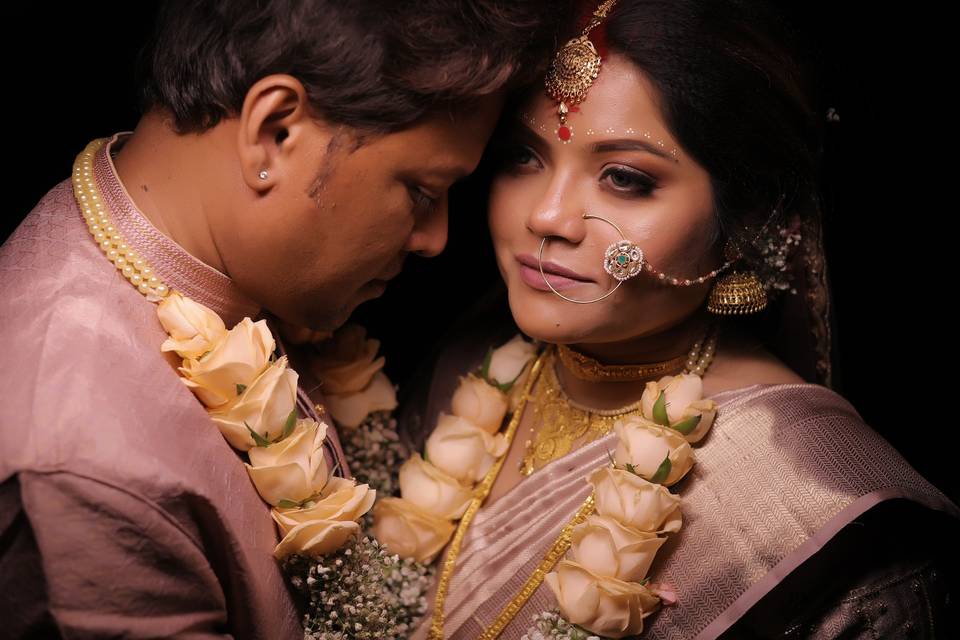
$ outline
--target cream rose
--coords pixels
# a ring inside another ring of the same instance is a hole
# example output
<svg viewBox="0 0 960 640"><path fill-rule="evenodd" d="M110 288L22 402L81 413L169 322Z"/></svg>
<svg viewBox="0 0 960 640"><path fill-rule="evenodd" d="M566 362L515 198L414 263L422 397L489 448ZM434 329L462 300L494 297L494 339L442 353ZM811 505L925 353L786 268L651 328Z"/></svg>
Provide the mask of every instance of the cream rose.
<svg viewBox="0 0 960 640"><path fill-rule="evenodd" d="M183 358L197 358L213 348L226 337L227 331L221 318L209 308L184 297L177 292L171 292L158 304L157 313L162 326L170 336L161 346L161 352L175 351Z"/></svg>
<svg viewBox="0 0 960 640"><path fill-rule="evenodd" d="M432 464L423 460L419 453L416 453L401 466L399 473L399 484L402 497L436 516L447 519L460 519L472 498L472 486L465 484L441 470Z"/></svg>
<svg viewBox="0 0 960 640"><path fill-rule="evenodd" d="M264 320L255 323L245 317L209 352L198 359L185 359L179 370L183 381L208 408L218 408L233 400L263 372L276 343Z"/></svg>
<svg viewBox="0 0 960 640"><path fill-rule="evenodd" d="M335 476L330 478L317 499L307 502L303 507L275 508L271 512L281 531L285 535L301 524L321 520L356 521L371 509L375 501L376 492L366 484L357 485L355 481Z"/></svg>
<svg viewBox="0 0 960 640"><path fill-rule="evenodd" d="M651 483L627 471L602 466L587 477L587 482L594 487L597 512L601 515L609 516L626 526L642 531L662 533L679 531L682 521L680 509L681 498L669 492L663 485Z"/></svg>
<svg viewBox="0 0 960 640"><path fill-rule="evenodd" d="M397 407L396 391L393 385L384 373L378 371L364 389L358 392L341 395L337 394L330 394L326 396L326 406L333 418L340 426L348 428L356 428L371 412L383 410L391 410Z"/></svg>
<svg viewBox="0 0 960 640"><path fill-rule="evenodd" d="M592 515L573 530L571 536L571 558L593 574L601 576L610 577L629 582L638 582L644 578L657 552L667 538L658 536L654 533L641 531L626 527L610 516Z"/></svg>
<svg viewBox="0 0 960 640"><path fill-rule="evenodd" d="M373 534L379 542L387 547L388 551L398 554L401 558L413 558L420 563L429 564L442 549L454 532L454 524L449 520L438 517L422 509L413 503L402 498L385 497L378 501L373 509L374 517Z"/></svg>
<svg viewBox="0 0 960 640"><path fill-rule="evenodd" d="M476 426L491 434L497 432L500 428L507 410L507 398L505 393L472 374L460 379L460 383L452 398L452 413L469 421Z"/></svg>
<svg viewBox="0 0 960 640"><path fill-rule="evenodd" d="M634 470L645 479L669 486L677 482L693 467L694 455L692 448L682 435L672 429L650 422L643 418L636 416L615 421L614 430L618 436L618 443L613 457L618 467L625 467L630 464ZM661 470L661 466L668 458L669 462Z"/></svg>
<svg viewBox="0 0 960 640"><path fill-rule="evenodd" d="M366 338L366 330L362 326L350 324L337 329L332 339L317 344L316 354L311 360L310 366L313 373L322 383L322 390L326 395L335 394L342 395L360 392L370 384L375 374L381 370L386 359L376 356L380 344L378 340Z"/></svg>
<svg viewBox="0 0 960 640"><path fill-rule="evenodd" d="M323 443L328 426L307 418L297 422L294 430L289 436L266 447L253 447L248 452L250 463L246 465L249 474L262 498L273 506L279 505L283 500L299 503L320 492L327 483L329 472L323 449Z"/></svg>
<svg viewBox="0 0 960 640"><path fill-rule="evenodd" d="M256 445L257 441L249 432L254 431L263 440L270 441L279 440L291 412L295 410L298 374L288 367L285 355L272 364L233 401L209 413L223 435L234 448L245 451Z"/></svg>
<svg viewBox="0 0 960 640"><path fill-rule="evenodd" d="M273 508L271 513L283 536L273 553L276 558L281 559L295 553L317 557L341 548L351 536L359 534L360 528L356 521L374 505L375 493L367 484L356 485L354 481L333 476L321 493L320 499L301 508Z"/></svg>
<svg viewBox="0 0 960 640"><path fill-rule="evenodd" d="M562 616L572 624L577 624L602 637L619 638L640 634L643 629L643 619L653 613L659 605L659 599L645 587L639 584L595 575L575 562L564 559L557 564L556 570L546 575L544 581L556 596Z"/></svg>
<svg viewBox="0 0 960 640"><path fill-rule="evenodd" d="M493 351L487 369L487 378L501 385L512 383L520 375L528 361L534 356L536 349L533 343L525 341L522 336L518 334L508 342Z"/></svg>
<svg viewBox="0 0 960 640"><path fill-rule="evenodd" d="M283 559L292 554L299 554L316 558L338 550L352 537L360 534L360 525L353 521L327 520L312 520L293 528L290 532L285 535L274 551L274 558Z"/></svg>
<svg viewBox="0 0 960 640"><path fill-rule="evenodd" d="M667 423L682 434L688 442L694 443L702 439L711 426L716 415L716 403L712 400L702 398L702 377L692 374L681 374L676 376L666 376L655 382L648 382L641 398L642 414L649 420L662 424ZM663 413L656 404L662 391L664 396Z"/></svg>
<svg viewBox="0 0 960 640"><path fill-rule="evenodd" d="M428 439L425 446L427 457L433 465L459 480L472 483L481 481L498 457L506 453L509 444L502 434L492 435L459 416L440 414L437 426Z"/></svg>

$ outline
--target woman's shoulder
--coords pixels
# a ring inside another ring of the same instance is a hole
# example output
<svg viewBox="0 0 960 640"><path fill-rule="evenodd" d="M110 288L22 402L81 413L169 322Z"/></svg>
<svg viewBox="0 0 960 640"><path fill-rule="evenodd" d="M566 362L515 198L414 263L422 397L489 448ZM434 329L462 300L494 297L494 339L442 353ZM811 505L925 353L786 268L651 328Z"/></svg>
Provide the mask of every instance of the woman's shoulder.
<svg viewBox="0 0 960 640"><path fill-rule="evenodd" d="M769 385L788 384L802 384L806 381L772 353L759 341L741 332L734 330L728 330L720 337L713 360L703 378L703 395L708 398L720 393L744 388L759 384Z"/></svg>

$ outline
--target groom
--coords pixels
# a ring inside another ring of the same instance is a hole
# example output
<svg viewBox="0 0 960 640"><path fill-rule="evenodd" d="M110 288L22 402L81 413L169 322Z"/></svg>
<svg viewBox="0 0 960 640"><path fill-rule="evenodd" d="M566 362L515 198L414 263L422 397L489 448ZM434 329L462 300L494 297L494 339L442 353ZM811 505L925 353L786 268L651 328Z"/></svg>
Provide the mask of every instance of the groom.
<svg viewBox="0 0 960 640"><path fill-rule="evenodd" d="M324 332L338 327L358 304L381 294L410 253L434 257L446 244L447 188L476 167L507 92L529 80L553 43L543 3L519 0L377 2L193 0L166 4L142 64L143 116L134 133L113 135L92 157L92 178L123 237L154 271L143 275L215 310L229 328L244 317L269 316ZM165 336L154 306L107 258L88 229L68 179L47 194L0 249L0 337L6 353L0 423L0 620L7 637L208 637L285 638L300 636L299 619L272 552L278 538L267 507L253 487L241 462L159 350ZM93 82L89 99L101 99Z"/></svg>

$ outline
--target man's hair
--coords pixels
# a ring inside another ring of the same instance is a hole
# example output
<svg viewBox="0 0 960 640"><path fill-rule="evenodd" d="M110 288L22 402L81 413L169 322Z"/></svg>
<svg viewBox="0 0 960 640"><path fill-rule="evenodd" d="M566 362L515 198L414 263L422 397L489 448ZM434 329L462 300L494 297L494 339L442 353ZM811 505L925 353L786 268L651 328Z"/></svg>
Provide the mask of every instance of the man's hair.
<svg viewBox="0 0 960 640"><path fill-rule="evenodd" d="M171 0L161 6L153 36L142 52L138 67L142 110L160 107L170 110L179 133L201 132L238 113L248 90L258 79L277 72L294 76L303 84L313 109L325 120L366 132L383 133L406 129L430 111L463 107L480 96L529 83L542 72L556 43L556 30L567 9L552 2L528 0L259 0Z"/></svg>

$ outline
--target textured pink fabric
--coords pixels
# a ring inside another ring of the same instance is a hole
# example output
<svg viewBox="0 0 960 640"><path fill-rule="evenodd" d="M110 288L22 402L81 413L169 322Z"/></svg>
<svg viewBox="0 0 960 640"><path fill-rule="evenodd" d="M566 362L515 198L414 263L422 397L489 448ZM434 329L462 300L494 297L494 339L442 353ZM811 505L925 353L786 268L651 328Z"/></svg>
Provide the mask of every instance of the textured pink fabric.
<svg viewBox="0 0 960 640"><path fill-rule="evenodd" d="M278 538L268 507L256 492L237 453L231 448L158 349L166 336L157 319L156 309L107 261L89 235L67 180L51 189L0 250L0 334L5 354L0 380L4 401L0 406L0 540L14 540L0 550L0 620L15 638L46 622L66 637L195 637L288 638L301 636L298 615L272 552ZM258 307L239 292L229 278L199 262L153 228L126 197L104 153L96 160L100 185L126 238L151 262L162 280L221 313L229 327L243 315L256 315Z"/></svg>
<svg viewBox="0 0 960 640"><path fill-rule="evenodd" d="M675 586L680 600L676 606L664 607L645 621L645 637L672 640L716 638L799 565L816 557L816 553L844 526L875 504L901 497L960 518L959 508L915 471L888 443L869 428L846 399L821 385L801 384L759 384L715 395L719 413L709 435L695 447L697 464L675 488L683 500L683 527L661 548L651 569L652 578ZM489 626L517 593L591 490L583 479L591 470L607 464L617 438L611 433L542 467L491 505L481 509L466 534L447 595L445 637L460 640L476 638ZM557 607L549 587L541 585L500 636L504 640L518 640L530 628L531 615ZM416 640L426 638L430 612L412 636Z"/></svg>

